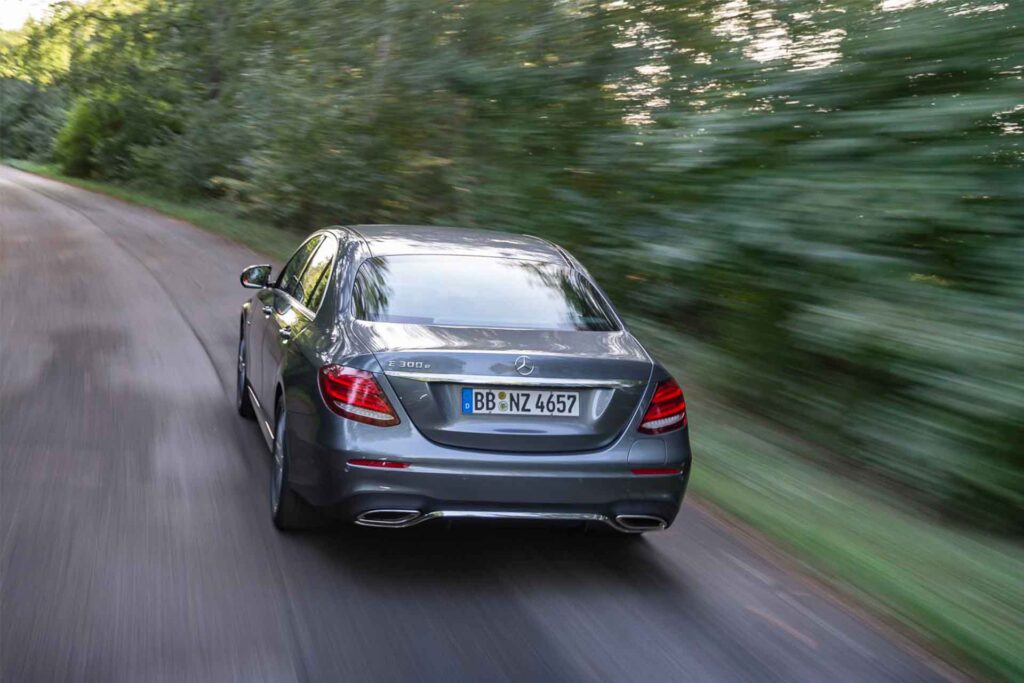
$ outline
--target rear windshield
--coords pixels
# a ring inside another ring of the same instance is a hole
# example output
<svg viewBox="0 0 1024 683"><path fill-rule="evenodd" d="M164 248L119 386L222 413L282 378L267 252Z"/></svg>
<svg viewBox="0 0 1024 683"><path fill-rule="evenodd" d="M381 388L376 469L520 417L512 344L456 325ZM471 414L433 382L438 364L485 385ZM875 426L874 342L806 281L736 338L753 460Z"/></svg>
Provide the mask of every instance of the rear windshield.
<svg viewBox="0 0 1024 683"><path fill-rule="evenodd" d="M360 320L428 325L560 330L609 331L619 329L594 288L575 270L556 264L489 257L438 255L405 255L369 258L362 264L357 274L354 291L355 316Z"/></svg>

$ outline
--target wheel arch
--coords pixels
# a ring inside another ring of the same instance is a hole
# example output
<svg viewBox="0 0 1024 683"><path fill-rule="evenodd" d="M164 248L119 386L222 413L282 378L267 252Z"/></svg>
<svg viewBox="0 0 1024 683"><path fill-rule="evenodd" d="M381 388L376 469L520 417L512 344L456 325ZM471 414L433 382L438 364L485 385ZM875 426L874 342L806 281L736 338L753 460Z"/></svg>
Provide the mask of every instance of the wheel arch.
<svg viewBox="0 0 1024 683"><path fill-rule="evenodd" d="M251 307L251 303L248 301L242 304L240 315L239 329L240 331L240 339L244 339L247 338L246 330L247 324L249 321L249 314Z"/></svg>

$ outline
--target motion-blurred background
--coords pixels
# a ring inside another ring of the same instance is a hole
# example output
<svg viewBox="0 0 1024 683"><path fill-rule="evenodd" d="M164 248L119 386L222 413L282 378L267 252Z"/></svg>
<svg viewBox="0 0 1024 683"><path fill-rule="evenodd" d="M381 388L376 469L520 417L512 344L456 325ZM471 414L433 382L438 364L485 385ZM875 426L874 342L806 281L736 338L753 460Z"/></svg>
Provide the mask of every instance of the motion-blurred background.
<svg viewBox="0 0 1024 683"><path fill-rule="evenodd" d="M1017 0L716 0L643 2L638 0L93 0L54 3L21 26L25 6L7 5L8 29L0 33L0 152L10 163L140 201L230 235L276 257L284 257L306 230L334 223L441 223L527 232L555 240L578 254L653 349L687 386L696 459L693 490L784 545L828 578L988 675L1022 677L1024 496L1024 4Z"/></svg>

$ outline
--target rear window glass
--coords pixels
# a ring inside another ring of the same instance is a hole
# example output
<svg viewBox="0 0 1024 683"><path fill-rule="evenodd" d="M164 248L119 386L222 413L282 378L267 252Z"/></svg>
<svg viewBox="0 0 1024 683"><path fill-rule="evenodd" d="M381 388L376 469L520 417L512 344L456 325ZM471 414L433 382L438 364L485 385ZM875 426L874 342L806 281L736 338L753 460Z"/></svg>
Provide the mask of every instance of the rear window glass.
<svg viewBox="0 0 1024 683"><path fill-rule="evenodd" d="M595 289L576 271L558 264L487 257L439 255L407 255L371 258L363 262L357 274L354 292L355 315L360 320L427 325L562 330L609 331L618 329Z"/></svg>

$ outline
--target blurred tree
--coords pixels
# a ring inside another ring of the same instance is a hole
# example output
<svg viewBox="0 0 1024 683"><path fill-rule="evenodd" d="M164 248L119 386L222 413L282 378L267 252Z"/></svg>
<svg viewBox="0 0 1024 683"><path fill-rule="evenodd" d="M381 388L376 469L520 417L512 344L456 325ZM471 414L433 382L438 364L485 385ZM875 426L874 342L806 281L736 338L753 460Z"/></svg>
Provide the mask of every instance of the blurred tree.
<svg viewBox="0 0 1024 683"><path fill-rule="evenodd" d="M647 1L643 0L180 0L59 3L48 18L0 41L4 99L0 136L7 155L57 155L69 172L135 180L186 195L221 195L250 211L297 229L338 222L446 222L530 232L555 239L576 250L624 309L669 331L695 374L685 379L801 433L846 470L893 482L944 513L1019 532L1024 526L1024 188L1022 3L973 0L799 0L781 5L748 0Z"/></svg>

